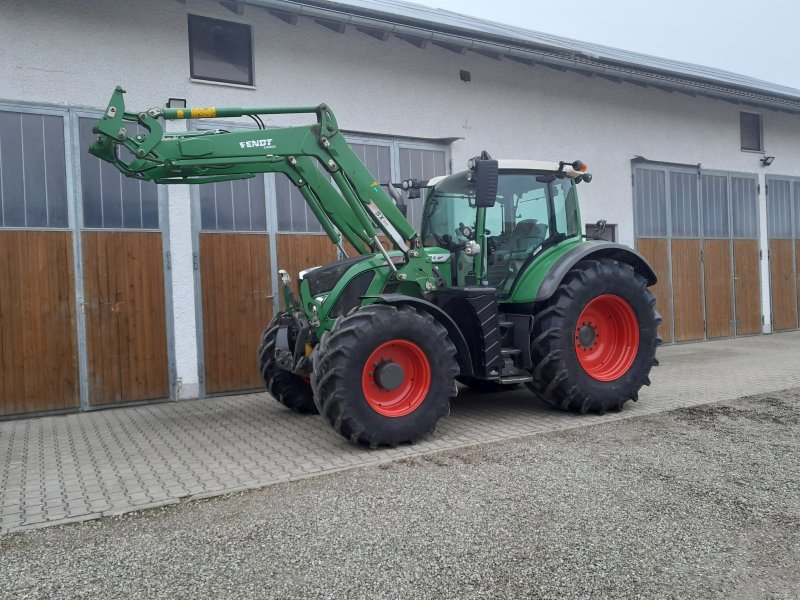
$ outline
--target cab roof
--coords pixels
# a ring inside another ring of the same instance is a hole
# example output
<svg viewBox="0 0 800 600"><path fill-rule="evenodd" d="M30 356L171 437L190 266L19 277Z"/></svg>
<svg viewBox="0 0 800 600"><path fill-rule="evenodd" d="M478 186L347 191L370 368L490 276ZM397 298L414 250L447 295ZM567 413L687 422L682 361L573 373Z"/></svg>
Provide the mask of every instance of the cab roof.
<svg viewBox="0 0 800 600"><path fill-rule="evenodd" d="M559 162L514 159L498 159L498 167L500 171L526 171L549 172L555 172L559 170ZM574 169L571 165L565 165L562 171L565 175L573 178L577 177L583 173ZM432 187L451 175L433 177L428 183L428 187ZM457 173L451 174L456 175Z"/></svg>

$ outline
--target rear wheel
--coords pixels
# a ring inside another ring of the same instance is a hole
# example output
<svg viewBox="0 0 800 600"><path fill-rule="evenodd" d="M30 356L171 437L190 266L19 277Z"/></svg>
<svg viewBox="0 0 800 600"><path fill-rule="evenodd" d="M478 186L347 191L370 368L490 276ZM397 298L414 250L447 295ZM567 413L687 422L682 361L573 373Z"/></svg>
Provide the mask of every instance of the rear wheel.
<svg viewBox="0 0 800 600"><path fill-rule="evenodd" d="M306 379L277 367L275 360L275 343L278 329L282 326L291 325L292 316L285 312L281 312L275 316L262 334L258 352L259 369L266 386L273 398L293 411L302 414L314 414L318 412L313 397L311 386Z"/></svg>
<svg viewBox="0 0 800 600"><path fill-rule="evenodd" d="M640 387L650 384L649 371L655 363L656 347L662 342L656 331L661 318L655 310L655 299L648 289L646 281L629 265L610 259L580 261L567 275L552 298L538 310L534 323L532 354L534 362L533 381L528 386L545 401L563 410L585 413L590 411L604 413L609 410L620 410L627 400L637 400Z"/></svg>
<svg viewBox="0 0 800 600"><path fill-rule="evenodd" d="M347 439L374 447L412 442L435 429L440 418L449 414L449 400L457 393L454 378L458 371L455 348L444 328L429 315L409 307L374 304L353 310L347 316L339 318L331 331L324 336L314 355L314 368L311 380L319 410L337 431Z"/></svg>

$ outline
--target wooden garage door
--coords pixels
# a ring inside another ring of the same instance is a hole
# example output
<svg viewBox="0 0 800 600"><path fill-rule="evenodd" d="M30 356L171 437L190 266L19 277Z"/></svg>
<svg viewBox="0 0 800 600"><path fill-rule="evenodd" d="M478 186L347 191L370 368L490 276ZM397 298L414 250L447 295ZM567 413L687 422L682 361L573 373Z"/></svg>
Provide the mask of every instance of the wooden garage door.
<svg viewBox="0 0 800 600"><path fill-rule="evenodd" d="M702 261L704 304L706 324L706 337L710 339L759 333L761 329L760 258L758 243L758 197L757 178L748 175L702 173L701 182Z"/></svg>
<svg viewBox="0 0 800 600"><path fill-rule="evenodd" d="M751 177L732 176L730 180L734 268L735 331L736 335L750 335L762 332L761 289L758 205L758 190L757 181Z"/></svg>
<svg viewBox="0 0 800 600"><path fill-rule="evenodd" d="M128 232L86 231L82 233L89 400L92 405L100 405L169 398L169 380L162 239L161 232Z"/></svg>
<svg viewBox="0 0 800 600"><path fill-rule="evenodd" d="M79 404L79 386L73 252L73 235L69 230L64 121L61 115L0 111L0 416L78 408Z"/></svg>
<svg viewBox="0 0 800 600"><path fill-rule="evenodd" d="M672 239L673 318L674 324L674 340L678 342L701 340L704 336L704 323L702 294L703 276L701 261L701 245L699 239Z"/></svg>
<svg viewBox="0 0 800 600"><path fill-rule="evenodd" d="M262 331L272 317L273 300L268 238L267 234L201 233L200 238L200 268L203 302L204 360L206 392L210 394L257 389L264 386L257 368L256 352Z"/></svg>
<svg viewBox="0 0 800 600"><path fill-rule="evenodd" d="M662 316L662 322L658 330L665 343L673 342L673 318L671 276L671 260L670 241L668 237L666 172L662 170L636 169L635 190L636 218L635 227L637 236L636 241L636 248L648 261L655 271L658 281L656 285L650 288L656 299L656 308Z"/></svg>
<svg viewBox="0 0 800 600"><path fill-rule="evenodd" d="M72 234L68 232L0 231L0 348L0 415L5 415L76 408L79 404L79 386L76 335Z"/></svg>
<svg viewBox="0 0 800 600"><path fill-rule="evenodd" d="M266 202L264 176L199 187L202 231L199 235L199 260L203 323L203 369L206 394L216 394L260 389L264 386L257 366L256 354L261 333L273 315L273 290L270 253L270 237L267 232Z"/></svg>
<svg viewBox="0 0 800 600"><path fill-rule="evenodd" d="M84 152L81 156L81 174L83 229L81 236L83 258L84 304L87 350L88 398L93 406L170 398L170 379L164 270L166 263L156 185L124 177L112 166ZM80 144L84 148L91 144L93 119L80 119Z"/></svg>
<svg viewBox="0 0 800 600"><path fill-rule="evenodd" d="M672 238L672 266L674 337L677 342L700 340L704 338L704 321L702 251L699 211L698 179L697 173L677 171L670 171L669 176L670 234Z"/></svg>
<svg viewBox="0 0 800 600"><path fill-rule="evenodd" d="M706 336L710 339L734 336L734 306L732 244L730 237L729 195L727 175L704 174L701 178L701 197L703 252L702 260L706 326Z"/></svg>
<svg viewBox="0 0 800 600"><path fill-rule="evenodd" d="M800 236L800 215L800 203L796 187L793 195L792 182L787 179L767 178L768 193L767 198L768 231L769 239L769 259L772 306L772 326L775 331L789 330L798 328L798 311L797 240Z"/></svg>
<svg viewBox="0 0 800 600"><path fill-rule="evenodd" d="M700 201L697 172L656 168L636 168L635 173L635 226L637 247L653 266L659 281L652 289L657 301L656 307L663 319L659 332L665 342L678 342L704 339L704 311L703 294L704 278L702 266L702 243L700 225Z"/></svg>
<svg viewBox="0 0 800 600"><path fill-rule="evenodd" d="M710 339L757 333L761 328L757 179L753 176L702 172L656 166L635 168L636 246L656 269L659 282L653 289L664 320L660 330L665 342Z"/></svg>
<svg viewBox="0 0 800 600"><path fill-rule="evenodd" d="M650 288L656 299L656 309L662 317L662 322L659 328L659 332L664 342L669 343L673 341L672 334L672 297L670 283L670 251L669 240L653 238L638 238L637 243L637 249L648 261L655 272L658 280L657 284Z"/></svg>

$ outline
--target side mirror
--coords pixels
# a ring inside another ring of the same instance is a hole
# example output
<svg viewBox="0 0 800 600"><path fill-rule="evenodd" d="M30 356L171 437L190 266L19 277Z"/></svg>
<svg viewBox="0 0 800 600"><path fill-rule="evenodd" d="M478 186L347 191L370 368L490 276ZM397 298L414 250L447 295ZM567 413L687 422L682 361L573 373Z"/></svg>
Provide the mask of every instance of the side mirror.
<svg viewBox="0 0 800 600"><path fill-rule="evenodd" d="M605 231L607 223L606 219L601 219L596 222L595 227L595 235L598 239L602 236Z"/></svg>
<svg viewBox="0 0 800 600"><path fill-rule="evenodd" d="M479 159L474 161L474 180L476 185L475 200L475 205L480 208L489 208L494 206L496 202L499 172L498 161L490 159Z"/></svg>
<svg viewBox="0 0 800 600"><path fill-rule="evenodd" d="M408 207L402 195L391 182L387 184L387 189L390 196L395 203L396 206L404 217L407 217L407 211Z"/></svg>

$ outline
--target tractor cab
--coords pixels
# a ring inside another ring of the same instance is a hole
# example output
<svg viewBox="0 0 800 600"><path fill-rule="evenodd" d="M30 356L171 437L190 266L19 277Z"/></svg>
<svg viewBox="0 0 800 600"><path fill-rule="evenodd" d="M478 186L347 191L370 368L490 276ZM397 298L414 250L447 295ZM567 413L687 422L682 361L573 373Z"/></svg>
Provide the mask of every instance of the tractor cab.
<svg viewBox="0 0 800 600"><path fill-rule="evenodd" d="M500 299L510 295L517 275L547 248L569 238L580 237L580 216L576 184L591 178L580 170L584 166L542 162L513 160L498 162L497 192L492 206L480 207L476 199L476 189L471 170L431 180L422 219L422 239L442 275L452 287L487 285L496 289Z"/></svg>

